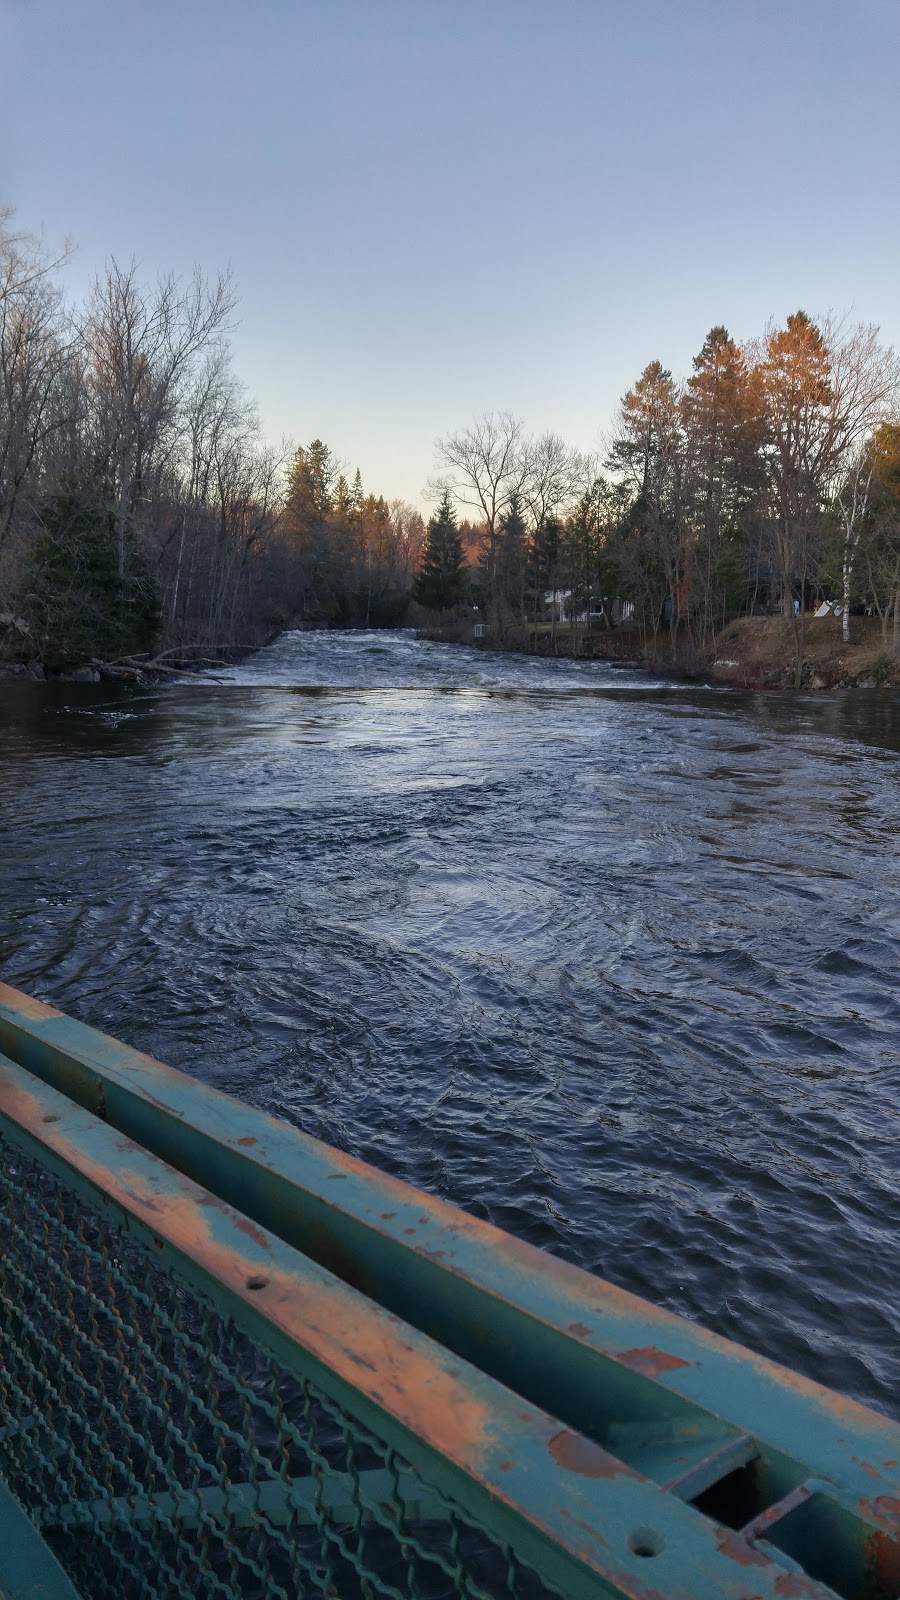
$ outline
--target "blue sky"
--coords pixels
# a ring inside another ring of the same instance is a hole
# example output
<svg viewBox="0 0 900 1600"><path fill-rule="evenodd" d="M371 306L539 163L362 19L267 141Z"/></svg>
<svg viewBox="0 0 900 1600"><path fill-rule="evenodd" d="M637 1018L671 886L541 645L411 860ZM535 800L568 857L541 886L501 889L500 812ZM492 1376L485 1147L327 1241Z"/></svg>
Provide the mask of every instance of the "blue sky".
<svg viewBox="0 0 900 1600"><path fill-rule="evenodd" d="M145 272L233 266L241 297L234 347L237 369L257 399L267 435L325 438L374 491L419 500L433 463L433 439L484 410L506 408L589 449L610 424L619 396L654 356L684 375L709 326L722 320L741 338L795 308L850 310L900 345L900 0L670 0L583 3L579 0L367 0L0 0L0 199L16 208L18 223L79 242L68 285L80 295L109 254L142 262Z"/></svg>

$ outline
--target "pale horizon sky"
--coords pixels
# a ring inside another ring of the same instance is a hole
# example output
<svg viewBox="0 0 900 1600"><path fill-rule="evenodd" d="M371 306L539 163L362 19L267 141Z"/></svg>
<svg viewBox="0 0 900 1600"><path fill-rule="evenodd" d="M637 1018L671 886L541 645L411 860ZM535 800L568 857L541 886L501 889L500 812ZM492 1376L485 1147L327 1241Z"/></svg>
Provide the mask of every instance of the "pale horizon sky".
<svg viewBox="0 0 900 1600"><path fill-rule="evenodd" d="M14 206L19 226L78 241L65 284L80 299L108 256L139 260L145 275L233 267L240 296L233 355L270 438L325 439L374 492L422 502L436 435L459 429L480 411L511 409L534 431L553 428L584 451L595 447L623 392L654 357L683 377L710 326L723 321L742 340L795 309L848 311L900 346L900 103L895 84L900 48L900 0L747 0L636 0L629 6L561 0L554 6L523 0L256 0L0 0L0 202Z"/></svg>

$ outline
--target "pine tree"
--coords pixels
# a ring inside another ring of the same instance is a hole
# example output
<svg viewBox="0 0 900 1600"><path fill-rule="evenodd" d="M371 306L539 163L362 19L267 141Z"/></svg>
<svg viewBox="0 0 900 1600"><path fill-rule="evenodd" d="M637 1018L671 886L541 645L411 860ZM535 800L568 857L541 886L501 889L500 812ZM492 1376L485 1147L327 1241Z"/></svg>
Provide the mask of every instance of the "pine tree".
<svg viewBox="0 0 900 1600"><path fill-rule="evenodd" d="M528 569L527 573L528 595L535 619L544 608L546 594L556 594L559 588L562 553L562 525L558 517L549 512L543 519L535 531L528 550ZM555 605L551 602L552 617L555 621Z"/></svg>
<svg viewBox="0 0 900 1600"><path fill-rule="evenodd" d="M365 503L360 469L357 467L352 488L349 493L348 504L348 519L351 525L358 526L362 521Z"/></svg>
<svg viewBox="0 0 900 1600"><path fill-rule="evenodd" d="M348 521L351 491L343 471L337 478L334 491L333 508L334 514L340 524L344 524Z"/></svg>
<svg viewBox="0 0 900 1600"><path fill-rule="evenodd" d="M524 620L527 561L526 530L521 495L513 491L506 509L500 520L500 535L497 568L499 602L518 620Z"/></svg>
<svg viewBox="0 0 900 1600"><path fill-rule="evenodd" d="M759 386L752 383L745 356L722 324L712 327L696 357L681 398L684 445L682 495L687 534L685 554L686 587L690 598L689 624L694 638L704 647L732 613L746 603L749 580L748 562L740 550L739 525L759 492L762 421L758 406Z"/></svg>
<svg viewBox="0 0 900 1600"><path fill-rule="evenodd" d="M463 599L465 588L464 562L462 544L449 492L445 491L437 510L428 523L421 567L413 585L413 598L428 609L438 611L449 609Z"/></svg>
<svg viewBox="0 0 900 1600"><path fill-rule="evenodd" d="M150 650L159 627L158 589L140 551L127 546L128 575L123 581L117 573L113 511L89 489L72 483L64 484L41 511L42 534L34 546L27 611L34 635L41 644L42 659L53 668L83 663L93 658L110 659L125 653Z"/></svg>
<svg viewBox="0 0 900 1600"><path fill-rule="evenodd" d="M286 509L290 523L296 533L320 532L324 527L327 518L333 507L336 482L338 472L331 449L317 438L307 447L297 449L289 480Z"/></svg>

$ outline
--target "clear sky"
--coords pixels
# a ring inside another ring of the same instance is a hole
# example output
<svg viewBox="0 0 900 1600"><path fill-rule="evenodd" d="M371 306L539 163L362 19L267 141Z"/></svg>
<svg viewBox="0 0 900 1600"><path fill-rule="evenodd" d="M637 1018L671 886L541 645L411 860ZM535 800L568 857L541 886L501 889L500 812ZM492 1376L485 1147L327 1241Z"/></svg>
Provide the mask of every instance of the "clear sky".
<svg viewBox="0 0 900 1600"><path fill-rule="evenodd" d="M620 394L655 356L683 376L710 325L722 321L740 338L796 308L850 310L900 345L900 0L375 0L0 0L0 199L16 208L18 223L79 242L68 285L79 296L108 256L141 261L146 274L232 265L242 297L234 343L237 369L257 399L267 435L325 439L378 492L420 500L433 461L433 439L484 410L510 408L536 430L552 428L587 450L610 424Z"/></svg>

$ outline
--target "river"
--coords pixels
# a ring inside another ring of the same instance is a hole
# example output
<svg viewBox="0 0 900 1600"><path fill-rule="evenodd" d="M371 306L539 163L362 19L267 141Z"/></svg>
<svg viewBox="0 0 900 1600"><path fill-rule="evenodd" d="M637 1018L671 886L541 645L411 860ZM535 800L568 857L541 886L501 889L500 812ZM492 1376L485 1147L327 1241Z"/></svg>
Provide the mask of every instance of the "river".
<svg viewBox="0 0 900 1600"><path fill-rule="evenodd" d="M289 634L239 668L165 687L0 683L0 974L10 983L540 1245L868 1403L900 1413L900 698L876 692L765 696L667 685L601 664L532 660L419 642L410 634Z"/></svg>

